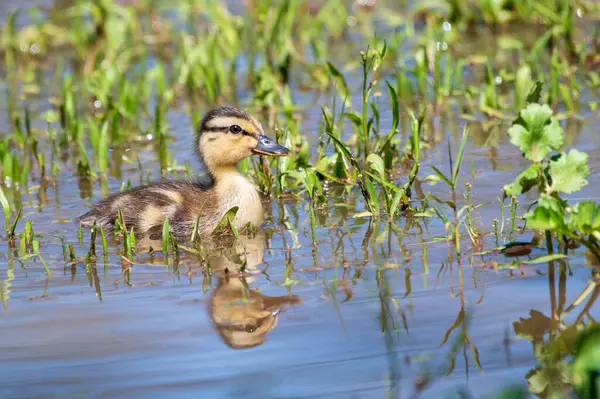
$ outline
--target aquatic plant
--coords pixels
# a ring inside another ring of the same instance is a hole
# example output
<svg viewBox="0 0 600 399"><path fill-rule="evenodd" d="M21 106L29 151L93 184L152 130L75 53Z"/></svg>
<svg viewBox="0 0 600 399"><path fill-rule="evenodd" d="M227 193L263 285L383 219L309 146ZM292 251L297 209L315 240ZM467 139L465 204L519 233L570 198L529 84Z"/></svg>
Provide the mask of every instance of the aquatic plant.
<svg viewBox="0 0 600 399"><path fill-rule="evenodd" d="M550 232L555 232L560 242L566 244L568 240L572 240L584 246L596 256L600 256L600 218L599 214L600 205L588 199L575 204L568 204L568 200L561 197L561 194L571 194L578 191L588 183L586 179L590 172L587 153L572 148L569 152L555 152L561 149L564 141L564 132L548 106L538 104L541 87L538 83L528 98L529 105L523 109L509 130L511 143L520 149L524 157L532 162L530 166L518 175L514 182L504 187L504 195L509 196L518 196L536 188L539 196L532 208L524 217L529 228L546 231L548 251L553 252Z"/></svg>

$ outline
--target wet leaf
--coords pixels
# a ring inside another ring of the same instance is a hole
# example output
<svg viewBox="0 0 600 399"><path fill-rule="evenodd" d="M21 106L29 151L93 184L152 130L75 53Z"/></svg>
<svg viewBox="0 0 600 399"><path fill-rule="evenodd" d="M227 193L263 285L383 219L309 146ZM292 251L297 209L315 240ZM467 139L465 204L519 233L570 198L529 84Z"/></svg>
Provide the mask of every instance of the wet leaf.
<svg viewBox="0 0 600 399"><path fill-rule="evenodd" d="M504 186L503 189L505 197L517 196L527 192L533 187L537 185L538 182L540 166L536 164L533 164L526 169L526 170L519 174L513 183Z"/></svg>
<svg viewBox="0 0 600 399"><path fill-rule="evenodd" d="M367 180L366 183L366 189L368 193L371 204L370 204L373 210L374 214L379 214L379 210L380 210L378 198L377 193L375 186L371 180Z"/></svg>
<svg viewBox="0 0 600 399"><path fill-rule="evenodd" d="M546 105L541 105L533 103L528 105L526 109L522 110L519 117L516 122L508 131L511 143L520 148L525 157L535 162L540 162L554 150L558 150L562 146L564 138L563 131L557 120L553 116L553 111Z"/></svg>
<svg viewBox="0 0 600 399"><path fill-rule="evenodd" d="M230 225L230 222L233 221L236 215L239 208L238 206L234 206L225 213L215 228L212 233L212 235L217 235L222 234L227 231Z"/></svg>
<svg viewBox="0 0 600 399"><path fill-rule="evenodd" d="M522 263L527 264L537 264L546 263L554 260L568 258L568 256L567 255L559 254L551 254L553 255L549 255L541 256L532 260L530 260L522 262Z"/></svg>
<svg viewBox="0 0 600 399"><path fill-rule="evenodd" d="M369 165L379 174L381 178L385 178L385 169L383 160L379 155L372 153L373 154L369 154L366 160Z"/></svg>
<svg viewBox="0 0 600 399"><path fill-rule="evenodd" d="M529 228L541 230L549 230L564 229L565 225L564 210L563 204L556 199L547 195L543 195L539 200L537 205L533 211L529 212L525 215Z"/></svg>
<svg viewBox="0 0 600 399"><path fill-rule="evenodd" d="M578 231L584 234L591 234L589 233L600 231L600 204L596 204L595 202L587 200L579 203L574 206L571 211L568 223L570 228Z"/></svg>
<svg viewBox="0 0 600 399"><path fill-rule="evenodd" d="M578 191L588 183L586 179L590 172L589 168L587 164L588 159L588 155L584 152L573 149L568 154L564 154L555 161L550 161L550 173L552 177L552 183L551 190L566 193L572 193Z"/></svg>

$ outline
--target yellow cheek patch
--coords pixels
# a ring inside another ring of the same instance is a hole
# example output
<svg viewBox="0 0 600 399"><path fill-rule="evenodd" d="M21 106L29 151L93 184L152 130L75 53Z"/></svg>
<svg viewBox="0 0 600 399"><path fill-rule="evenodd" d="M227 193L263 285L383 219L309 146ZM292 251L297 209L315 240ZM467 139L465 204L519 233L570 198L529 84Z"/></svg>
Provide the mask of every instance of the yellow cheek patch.
<svg viewBox="0 0 600 399"><path fill-rule="evenodd" d="M258 145L258 141L255 137L249 136L244 136L245 141L248 147L250 148L254 148Z"/></svg>

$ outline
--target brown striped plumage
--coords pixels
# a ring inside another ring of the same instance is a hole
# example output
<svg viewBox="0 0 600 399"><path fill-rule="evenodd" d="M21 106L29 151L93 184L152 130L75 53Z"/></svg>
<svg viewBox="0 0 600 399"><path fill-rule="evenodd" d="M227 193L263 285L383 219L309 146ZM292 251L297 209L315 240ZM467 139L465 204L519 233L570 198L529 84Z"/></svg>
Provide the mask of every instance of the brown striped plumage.
<svg viewBox="0 0 600 399"><path fill-rule="evenodd" d="M112 195L96 204L89 212L77 219L83 226L91 226L95 220L97 224L110 228L114 226L120 209L127 228L134 228L136 234L160 235L165 218L169 219L170 228L176 237L189 238L199 216L199 233L205 235L211 233L225 213L234 206L239 207L234 223L240 229L249 223L259 229L263 221L263 209L259 194L254 184L237 171L237 163L253 154L284 156L289 154L289 150L264 136L261 125L250 115L244 111L231 107L219 107L208 113L198 127L195 149L207 172L207 180L202 182L163 181Z"/></svg>

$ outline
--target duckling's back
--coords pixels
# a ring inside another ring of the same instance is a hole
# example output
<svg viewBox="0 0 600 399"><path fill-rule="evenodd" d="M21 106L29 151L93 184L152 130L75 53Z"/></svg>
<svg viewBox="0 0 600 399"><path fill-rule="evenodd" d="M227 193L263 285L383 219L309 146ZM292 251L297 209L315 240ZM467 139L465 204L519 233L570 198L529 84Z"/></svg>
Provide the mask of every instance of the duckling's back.
<svg viewBox="0 0 600 399"><path fill-rule="evenodd" d="M196 183L181 181L167 181L139 187L110 196L96 204L89 212L77 219L84 226L92 226L95 220L98 225L109 228L114 228L120 209L127 229L134 228L135 234L161 234L165 218L169 218L169 224L174 235L180 237L188 237L193 230L198 214L202 218L202 226L215 225L219 220L213 221L216 217L217 206L216 195L214 189L205 187L200 182Z"/></svg>

